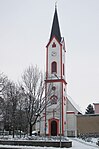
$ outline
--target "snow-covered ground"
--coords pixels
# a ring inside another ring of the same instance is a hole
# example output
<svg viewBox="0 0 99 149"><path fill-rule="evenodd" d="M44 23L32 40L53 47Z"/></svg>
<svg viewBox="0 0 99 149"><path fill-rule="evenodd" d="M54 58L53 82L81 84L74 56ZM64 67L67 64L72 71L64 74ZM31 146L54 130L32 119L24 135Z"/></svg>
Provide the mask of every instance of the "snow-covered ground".
<svg viewBox="0 0 99 149"><path fill-rule="evenodd" d="M70 138L69 140L73 141L72 142L72 147L69 149L99 149L99 146L96 145L97 139L96 138L92 138L90 142L90 138L88 142L81 139L75 138ZM18 146L4 145L0 145L0 148L4 149L2 148L6 147L5 148L15 149L13 148L17 149L15 148L20 149L59 149L61 148L49 147L39 147L27 146L29 147L25 146Z"/></svg>
<svg viewBox="0 0 99 149"><path fill-rule="evenodd" d="M85 142L84 140L76 138L73 138L71 139L73 144L72 145L72 149L97 149L98 148L99 149L99 146L96 145L96 142ZM95 140L96 140L96 139L95 138Z"/></svg>

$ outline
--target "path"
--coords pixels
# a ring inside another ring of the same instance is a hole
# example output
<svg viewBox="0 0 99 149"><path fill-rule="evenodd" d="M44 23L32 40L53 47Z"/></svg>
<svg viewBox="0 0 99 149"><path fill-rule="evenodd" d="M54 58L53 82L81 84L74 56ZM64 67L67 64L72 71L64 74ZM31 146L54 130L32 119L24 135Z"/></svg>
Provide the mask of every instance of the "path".
<svg viewBox="0 0 99 149"><path fill-rule="evenodd" d="M73 138L72 140L71 138L73 145L72 143L72 148L70 149L99 149L99 147L93 144L89 144L85 142L81 141L77 139Z"/></svg>

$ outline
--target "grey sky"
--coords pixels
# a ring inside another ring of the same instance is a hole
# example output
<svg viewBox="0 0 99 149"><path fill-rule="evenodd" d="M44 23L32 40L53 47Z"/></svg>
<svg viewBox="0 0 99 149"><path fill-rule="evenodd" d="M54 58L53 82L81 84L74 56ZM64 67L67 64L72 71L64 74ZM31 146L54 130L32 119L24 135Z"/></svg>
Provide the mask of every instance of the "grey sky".
<svg viewBox="0 0 99 149"><path fill-rule="evenodd" d="M65 37L66 47L67 47L66 60L66 75L68 85L67 86L67 92L80 107L84 111L89 103L99 102L99 0L58 0L58 10L59 22L62 36ZM26 68L31 64L35 65L37 64L39 68L43 71L45 71L45 50L49 39L51 28L54 11L55 3L56 0L0 0L0 71L4 72L10 79L16 81L20 79L21 75L25 68Z"/></svg>

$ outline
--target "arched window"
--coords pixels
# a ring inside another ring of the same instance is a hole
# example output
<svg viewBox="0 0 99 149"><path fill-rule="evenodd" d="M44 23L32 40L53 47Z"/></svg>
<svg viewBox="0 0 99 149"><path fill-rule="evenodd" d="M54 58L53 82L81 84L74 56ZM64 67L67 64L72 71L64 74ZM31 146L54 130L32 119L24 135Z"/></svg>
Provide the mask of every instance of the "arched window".
<svg viewBox="0 0 99 149"><path fill-rule="evenodd" d="M57 47L56 46L55 42L53 42L52 47L53 48Z"/></svg>
<svg viewBox="0 0 99 149"><path fill-rule="evenodd" d="M57 96L53 95L52 97L51 95L50 101L51 99L51 104L57 104L57 98L58 100Z"/></svg>
<svg viewBox="0 0 99 149"><path fill-rule="evenodd" d="M52 62L51 67L51 72L53 73L57 73L57 64L54 60L54 62Z"/></svg>

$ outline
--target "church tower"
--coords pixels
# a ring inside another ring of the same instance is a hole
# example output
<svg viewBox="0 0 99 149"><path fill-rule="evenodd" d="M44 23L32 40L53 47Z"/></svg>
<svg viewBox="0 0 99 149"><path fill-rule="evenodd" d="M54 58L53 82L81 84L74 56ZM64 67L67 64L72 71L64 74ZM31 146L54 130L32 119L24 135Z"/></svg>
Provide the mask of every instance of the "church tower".
<svg viewBox="0 0 99 149"><path fill-rule="evenodd" d="M50 37L48 43L46 47L46 72L45 87L45 102L47 103L44 109L40 115L40 117L36 125L36 130L40 132L40 135L57 136L70 136L72 137L77 136L77 114L80 113L81 113L81 111L77 105L75 103L70 96L67 95L66 88L67 84L66 80L65 67L66 69L65 63L66 65L65 58L66 51L65 47L65 43L64 39L61 35L58 17L57 11L57 7L55 5L55 10L54 14L53 21L51 29Z"/></svg>
<svg viewBox="0 0 99 149"><path fill-rule="evenodd" d="M46 131L45 133L50 136L56 136L61 134L62 135L66 135L66 86L65 71L65 55L66 51L65 46L65 42L63 37L61 37L60 27L59 24L57 11L57 7L55 5L55 10L53 20L50 37L49 41L46 47L46 81L45 79L46 85L46 89L48 93L48 89L50 85L51 87L51 93L48 98L49 101L50 99L51 106L47 107L46 105L45 116L45 127Z"/></svg>

